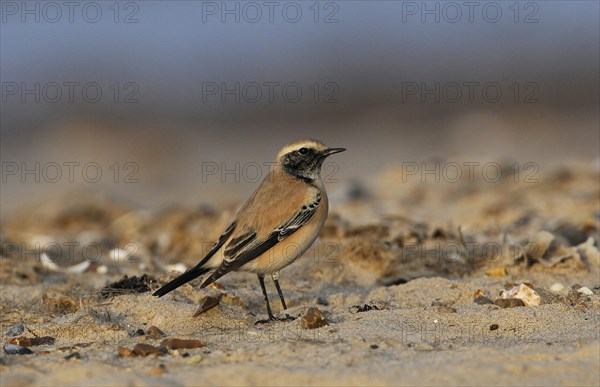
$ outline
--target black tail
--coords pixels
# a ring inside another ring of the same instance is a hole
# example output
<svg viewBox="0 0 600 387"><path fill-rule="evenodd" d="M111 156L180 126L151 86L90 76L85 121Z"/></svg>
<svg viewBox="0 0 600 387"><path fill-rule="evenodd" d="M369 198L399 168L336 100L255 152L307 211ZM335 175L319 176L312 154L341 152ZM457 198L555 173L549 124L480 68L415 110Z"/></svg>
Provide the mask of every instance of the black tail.
<svg viewBox="0 0 600 387"><path fill-rule="evenodd" d="M212 269L208 268L201 268L196 266L181 275L168 283L153 293L154 296L160 297L166 294L190 281L206 273Z"/></svg>
<svg viewBox="0 0 600 387"><path fill-rule="evenodd" d="M217 242L203 259L194 267L165 285L152 294L159 297L160 297L190 281L206 273L212 269L202 267L223 245L233 232L237 224L235 220L228 227L224 233L219 238Z"/></svg>

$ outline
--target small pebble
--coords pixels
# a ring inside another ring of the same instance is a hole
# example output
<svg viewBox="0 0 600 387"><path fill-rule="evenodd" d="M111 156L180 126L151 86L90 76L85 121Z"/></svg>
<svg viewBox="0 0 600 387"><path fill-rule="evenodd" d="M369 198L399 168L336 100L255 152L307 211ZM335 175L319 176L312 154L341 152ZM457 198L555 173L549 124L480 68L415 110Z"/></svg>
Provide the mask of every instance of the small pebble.
<svg viewBox="0 0 600 387"><path fill-rule="evenodd" d="M581 287L577 290L578 292L579 293L585 295L593 295L593 294L592 290L587 287Z"/></svg>
<svg viewBox="0 0 600 387"><path fill-rule="evenodd" d="M473 298L474 296L474 302L479 305L493 304L493 302L488 296L486 292L480 289L477 289L474 293Z"/></svg>
<svg viewBox="0 0 600 387"><path fill-rule="evenodd" d="M198 308L192 317L196 317L201 314L217 306L220 302L218 298L210 296L206 296L200 303L199 307Z"/></svg>
<svg viewBox="0 0 600 387"><path fill-rule="evenodd" d="M119 357L133 357L134 355L134 353L129 349L125 347L119 347L117 352Z"/></svg>
<svg viewBox="0 0 600 387"><path fill-rule="evenodd" d="M149 344L143 343L139 343L135 345L134 346L132 350L134 356L138 356L145 357L151 355L157 355L164 354L164 351L161 351L159 348Z"/></svg>
<svg viewBox="0 0 600 387"><path fill-rule="evenodd" d="M499 329L499 324L491 324L489 328L491 332L492 331Z"/></svg>
<svg viewBox="0 0 600 387"><path fill-rule="evenodd" d="M507 272L506 267L503 266L501 267L490 269L486 271L486 275L487 275L491 277L503 277L507 275Z"/></svg>
<svg viewBox="0 0 600 387"><path fill-rule="evenodd" d="M42 337L38 337L32 338L20 337L14 338L9 340L8 343L11 344L28 347L34 346L45 345L53 345L55 342L55 338L47 336Z"/></svg>
<svg viewBox="0 0 600 387"><path fill-rule="evenodd" d="M189 357L186 361L186 364L191 365L197 364L199 363L203 360L203 356L199 354Z"/></svg>
<svg viewBox="0 0 600 387"><path fill-rule="evenodd" d="M160 349L149 344L141 343L139 343L134 346L133 350L133 354L137 356L145 357L151 355L159 355L163 354Z"/></svg>
<svg viewBox="0 0 600 387"><path fill-rule="evenodd" d="M81 356L79 352L74 352L64 357L65 360L77 359L77 360L81 359Z"/></svg>
<svg viewBox="0 0 600 387"><path fill-rule="evenodd" d="M301 318L301 324L303 328L310 329L314 329L329 325L329 322L323 318L319 309L315 307L309 307L306 311Z"/></svg>
<svg viewBox="0 0 600 387"><path fill-rule="evenodd" d="M203 347L204 345L200 340L192 339L187 339L169 338L162 341L159 348L176 349L194 349Z"/></svg>
<svg viewBox="0 0 600 387"><path fill-rule="evenodd" d="M565 286L563 284L559 283L555 283L548 289L553 292L558 293L564 290L565 288Z"/></svg>
<svg viewBox="0 0 600 387"><path fill-rule="evenodd" d="M138 329L131 334L132 337L144 336L145 334L144 330L140 328L141 329Z"/></svg>
<svg viewBox="0 0 600 387"><path fill-rule="evenodd" d="M11 344L19 346L30 347L32 346L31 340L30 338L22 337L23 336L19 337L13 338L7 341L8 344Z"/></svg>
<svg viewBox="0 0 600 387"><path fill-rule="evenodd" d="M474 302L479 305L494 304L494 302L489 298L485 296L479 296L474 299Z"/></svg>
<svg viewBox="0 0 600 387"><path fill-rule="evenodd" d="M24 332L25 326L26 325L22 322L20 322L10 327L6 334L9 337L14 337L20 335Z"/></svg>
<svg viewBox="0 0 600 387"><path fill-rule="evenodd" d="M29 348L22 346L11 344L6 344L4 347L5 354L6 353L10 355L22 355L33 354L33 353Z"/></svg>
<svg viewBox="0 0 600 387"><path fill-rule="evenodd" d="M165 336L165 333L157 327L155 326L150 326L147 331L147 335L151 338L154 339L158 339Z"/></svg>

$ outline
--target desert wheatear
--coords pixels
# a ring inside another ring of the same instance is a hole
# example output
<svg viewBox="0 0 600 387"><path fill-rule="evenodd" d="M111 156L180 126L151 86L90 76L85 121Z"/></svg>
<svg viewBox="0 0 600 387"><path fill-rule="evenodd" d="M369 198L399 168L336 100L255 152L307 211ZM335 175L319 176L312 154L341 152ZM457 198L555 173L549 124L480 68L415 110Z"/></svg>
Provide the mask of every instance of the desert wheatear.
<svg viewBox="0 0 600 387"><path fill-rule="evenodd" d="M344 148L329 148L319 141L307 139L293 142L285 146L278 154L274 165L259 187L239 211L235 219L222 234L207 255L194 267L157 290L154 295L159 297L204 274L211 272L200 287L204 288L231 271L249 271L257 274L265 300L269 319L276 320L271 310L264 282L265 275L271 275L279 295L284 311L287 307L278 280L279 271L299 258L316 240L328 214L328 201L325 187L320 175L322 165L325 158L333 154L344 151Z"/></svg>

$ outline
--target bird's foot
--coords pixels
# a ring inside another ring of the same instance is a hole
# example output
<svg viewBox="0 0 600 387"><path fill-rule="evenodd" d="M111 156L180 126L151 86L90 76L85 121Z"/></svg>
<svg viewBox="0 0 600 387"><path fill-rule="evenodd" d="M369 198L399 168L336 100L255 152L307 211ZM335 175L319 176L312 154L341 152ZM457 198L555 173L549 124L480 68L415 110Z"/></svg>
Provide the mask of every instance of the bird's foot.
<svg viewBox="0 0 600 387"><path fill-rule="evenodd" d="M277 319L280 321L293 321L297 318L292 316L291 316L288 314L286 314L285 317Z"/></svg>
<svg viewBox="0 0 600 387"><path fill-rule="evenodd" d="M296 318L287 314L286 313L285 317L281 317L269 316L269 319L255 321L255 325L260 325L270 323L276 321L280 321L285 322L290 321L294 321Z"/></svg>

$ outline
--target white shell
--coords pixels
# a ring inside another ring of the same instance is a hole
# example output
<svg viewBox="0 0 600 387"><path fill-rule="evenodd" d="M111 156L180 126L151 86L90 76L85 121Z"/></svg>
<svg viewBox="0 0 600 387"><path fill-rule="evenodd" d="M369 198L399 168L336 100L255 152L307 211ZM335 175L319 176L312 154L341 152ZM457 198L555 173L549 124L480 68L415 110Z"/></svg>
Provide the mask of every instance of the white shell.
<svg viewBox="0 0 600 387"><path fill-rule="evenodd" d="M167 271L176 271L174 272L184 273L187 269L187 268L184 264L180 263L176 264L166 265Z"/></svg>
<svg viewBox="0 0 600 387"><path fill-rule="evenodd" d="M585 295L593 295L592 289L591 291L588 287L582 287L577 290L577 291L582 294Z"/></svg>
<svg viewBox="0 0 600 387"><path fill-rule="evenodd" d="M541 297L530 287L524 284L519 285L514 287L507 291L502 291L500 296L504 299L512 299L514 298L521 299L526 306L535 306L540 305L541 301Z"/></svg>

